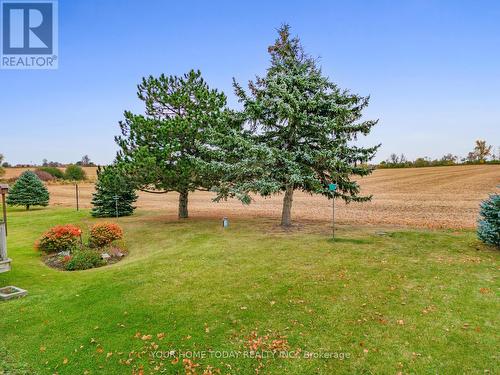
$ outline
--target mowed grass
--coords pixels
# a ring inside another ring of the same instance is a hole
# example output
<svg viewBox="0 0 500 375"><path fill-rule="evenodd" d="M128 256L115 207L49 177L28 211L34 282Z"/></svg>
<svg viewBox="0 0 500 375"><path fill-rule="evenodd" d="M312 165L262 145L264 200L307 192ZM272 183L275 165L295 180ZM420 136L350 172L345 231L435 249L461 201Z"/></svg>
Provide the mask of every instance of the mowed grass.
<svg viewBox="0 0 500 375"><path fill-rule="evenodd" d="M116 220L124 227L130 256L115 265L87 271L63 272L47 268L33 249L33 243L43 231L56 224L75 223L85 229L96 221L85 212L51 208L31 211L13 210L9 212L9 253L13 260L13 271L0 275L0 286L15 285L30 291L26 298L0 303L0 366L7 373L18 373L63 374L119 374L142 373L185 373L185 366L194 366L198 374L211 367L213 373L232 374L293 374L419 374L498 373L499 251L479 244L472 231L441 231L385 230L385 235L372 227L340 227L336 243L330 240L327 226L309 223L285 233L272 219L232 220L228 229L222 229L220 221L195 218L180 222L167 220L157 213L139 212L132 217ZM273 347L289 352L289 358L268 355L261 360L245 355L249 343L260 343L264 350ZM191 364L176 353L195 351ZM177 350L173 357L158 358L158 351ZM320 356L333 358L305 358L306 351Z"/></svg>

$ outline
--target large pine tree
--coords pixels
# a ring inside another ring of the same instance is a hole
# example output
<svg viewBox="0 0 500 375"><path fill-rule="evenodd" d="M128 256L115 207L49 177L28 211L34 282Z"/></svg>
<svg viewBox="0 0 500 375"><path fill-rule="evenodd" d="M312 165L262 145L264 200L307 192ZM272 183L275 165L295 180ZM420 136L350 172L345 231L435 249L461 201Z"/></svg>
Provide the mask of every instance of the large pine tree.
<svg viewBox="0 0 500 375"><path fill-rule="evenodd" d="M135 209L134 204L138 197L135 192L134 185L121 169L116 164L102 168L98 166L97 174L98 178L95 187L95 192L92 199L92 207L91 215L95 217L105 217L124 216L131 215Z"/></svg>
<svg viewBox="0 0 500 375"><path fill-rule="evenodd" d="M353 144L359 135L367 135L377 121L361 121L362 111L368 104L369 98L356 95L341 89L322 74L316 60L306 54L298 38L290 36L289 26L285 25L279 29L279 38L268 49L272 59L266 75L250 82L248 93L234 80L235 93L244 106L245 119L251 124L254 141L268 148L270 157L262 160L261 173L243 182L245 189L266 196L280 191L285 193L283 203L281 225L286 226L291 225L291 212L294 190L301 190L314 194L322 194L328 197L332 196L328 189L329 183L336 183L338 187L334 194L347 202L370 200L370 196L360 196L359 184L351 176L367 176L371 171L367 164L374 156L378 146L365 148Z"/></svg>
<svg viewBox="0 0 500 375"><path fill-rule="evenodd" d="M19 177L7 195L7 204L14 206L25 206L27 211L32 206L47 206L49 202L49 192L43 183L33 171L26 171Z"/></svg>
<svg viewBox="0 0 500 375"><path fill-rule="evenodd" d="M213 149L208 145L215 139L214 134L225 133L233 122L228 121L229 112L226 108L226 95L208 87L200 72L192 70L182 77L161 75L157 78L151 76L144 79L138 87L138 96L146 105L146 115L138 115L125 111L125 120L120 123L122 135L115 139L120 148L117 158L120 163L126 166L127 172L133 179L140 190L155 193L165 193L174 191L179 193L179 203L178 218L188 218L188 193L197 190L210 190L217 182L220 177L220 168L214 167L209 159Z"/></svg>

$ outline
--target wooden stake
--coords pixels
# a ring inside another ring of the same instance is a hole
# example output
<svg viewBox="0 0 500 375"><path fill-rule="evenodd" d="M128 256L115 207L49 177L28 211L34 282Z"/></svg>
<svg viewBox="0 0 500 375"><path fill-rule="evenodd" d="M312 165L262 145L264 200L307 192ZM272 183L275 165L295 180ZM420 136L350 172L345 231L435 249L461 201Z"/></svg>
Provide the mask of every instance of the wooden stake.
<svg viewBox="0 0 500 375"><path fill-rule="evenodd" d="M76 210L79 211L79 189L78 184L75 184L75 188L76 200Z"/></svg>

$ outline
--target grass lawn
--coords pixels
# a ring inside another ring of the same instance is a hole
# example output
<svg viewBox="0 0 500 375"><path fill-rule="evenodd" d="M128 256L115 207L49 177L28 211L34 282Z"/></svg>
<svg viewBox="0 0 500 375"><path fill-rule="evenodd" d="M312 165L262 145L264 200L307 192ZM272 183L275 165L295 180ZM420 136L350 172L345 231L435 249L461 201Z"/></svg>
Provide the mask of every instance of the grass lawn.
<svg viewBox="0 0 500 375"><path fill-rule="evenodd" d="M43 231L56 224L75 223L85 229L93 222L88 213L52 208L29 212L11 210L8 242L14 270L0 275L0 286L15 285L30 291L26 298L0 303L0 367L5 373L76 374L115 374L146 373L185 373L185 366L195 368L198 375L211 366L213 373L230 374L290 374L391 374L404 373L421 374L496 373L500 371L498 354L499 280L500 251L479 244L473 232L392 230L381 236L373 227L343 227L338 231L339 241L330 242L328 227L310 223L289 232L280 231L273 220L234 220L225 231L218 220L195 219L179 222L169 221L155 213L139 212L135 216L117 220L124 228L130 254L126 259L109 267L77 272L62 272L46 267L33 249L33 243ZM254 358L246 351L252 347L265 350L263 359ZM197 358L177 361L179 351L188 357L193 350ZM287 358L272 357L268 350L282 350ZM324 358L306 358L309 352ZM170 350L178 351L172 358L167 355Z"/></svg>

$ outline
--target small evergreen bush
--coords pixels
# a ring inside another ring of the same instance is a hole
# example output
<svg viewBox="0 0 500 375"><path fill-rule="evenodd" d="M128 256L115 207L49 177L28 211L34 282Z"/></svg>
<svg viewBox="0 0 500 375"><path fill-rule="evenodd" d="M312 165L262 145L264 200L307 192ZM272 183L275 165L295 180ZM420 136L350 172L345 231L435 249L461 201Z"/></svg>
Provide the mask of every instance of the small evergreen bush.
<svg viewBox="0 0 500 375"><path fill-rule="evenodd" d="M7 204L13 206L25 206L28 211L31 206L47 206L49 202L49 192L42 182L33 171L26 171L18 178L7 196Z"/></svg>
<svg viewBox="0 0 500 375"><path fill-rule="evenodd" d="M66 169L65 171L64 178L68 180L72 180L76 181L85 180L86 178L86 174L82 167L81 167L77 165L69 165Z"/></svg>
<svg viewBox="0 0 500 375"><path fill-rule="evenodd" d="M500 194L492 194L489 198L483 201L480 206L480 218L478 224L477 234L480 240L488 244L500 247Z"/></svg>
<svg viewBox="0 0 500 375"><path fill-rule="evenodd" d="M69 271L78 270L84 270L101 266L105 263L101 258L101 254L93 250L86 249L75 252L71 257L65 264L65 269Z"/></svg>
<svg viewBox="0 0 500 375"><path fill-rule="evenodd" d="M118 240L123 238L123 231L119 225L112 223L99 223L91 227L90 232L89 242L89 246L96 248L101 248L106 246L112 243L113 241Z"/></svg>
<svg viewBox="0 0 500 375"><path fill-rule="evenodd" d="M82 233L81 229L73 225L70 224L66 225L59 225L52 228L43 234L39 240L35 244L35 248L46 253L51 253L65 251L72 251L77 247L79 239Z"/></svg>
<svg viewBox="0 0 500 375"><path fill-rule="evenodd" d="M55 178L59 179L63 179L64 177L64 173L59 168L55 167L38 167L37 170L46 172L50 174Z"/></svg>
<svg viewBox="0 0 500 375"><path fill-rule="evenodd" d="M93 195L92 202L93 208L90 214L95 217L115 217L118 210L118 216L127 216L132 214L135 208L133 205L137 198L133 184L115 164L102 169L99 167L97 171L97 181L95 187L96 191Z"/></svg>

